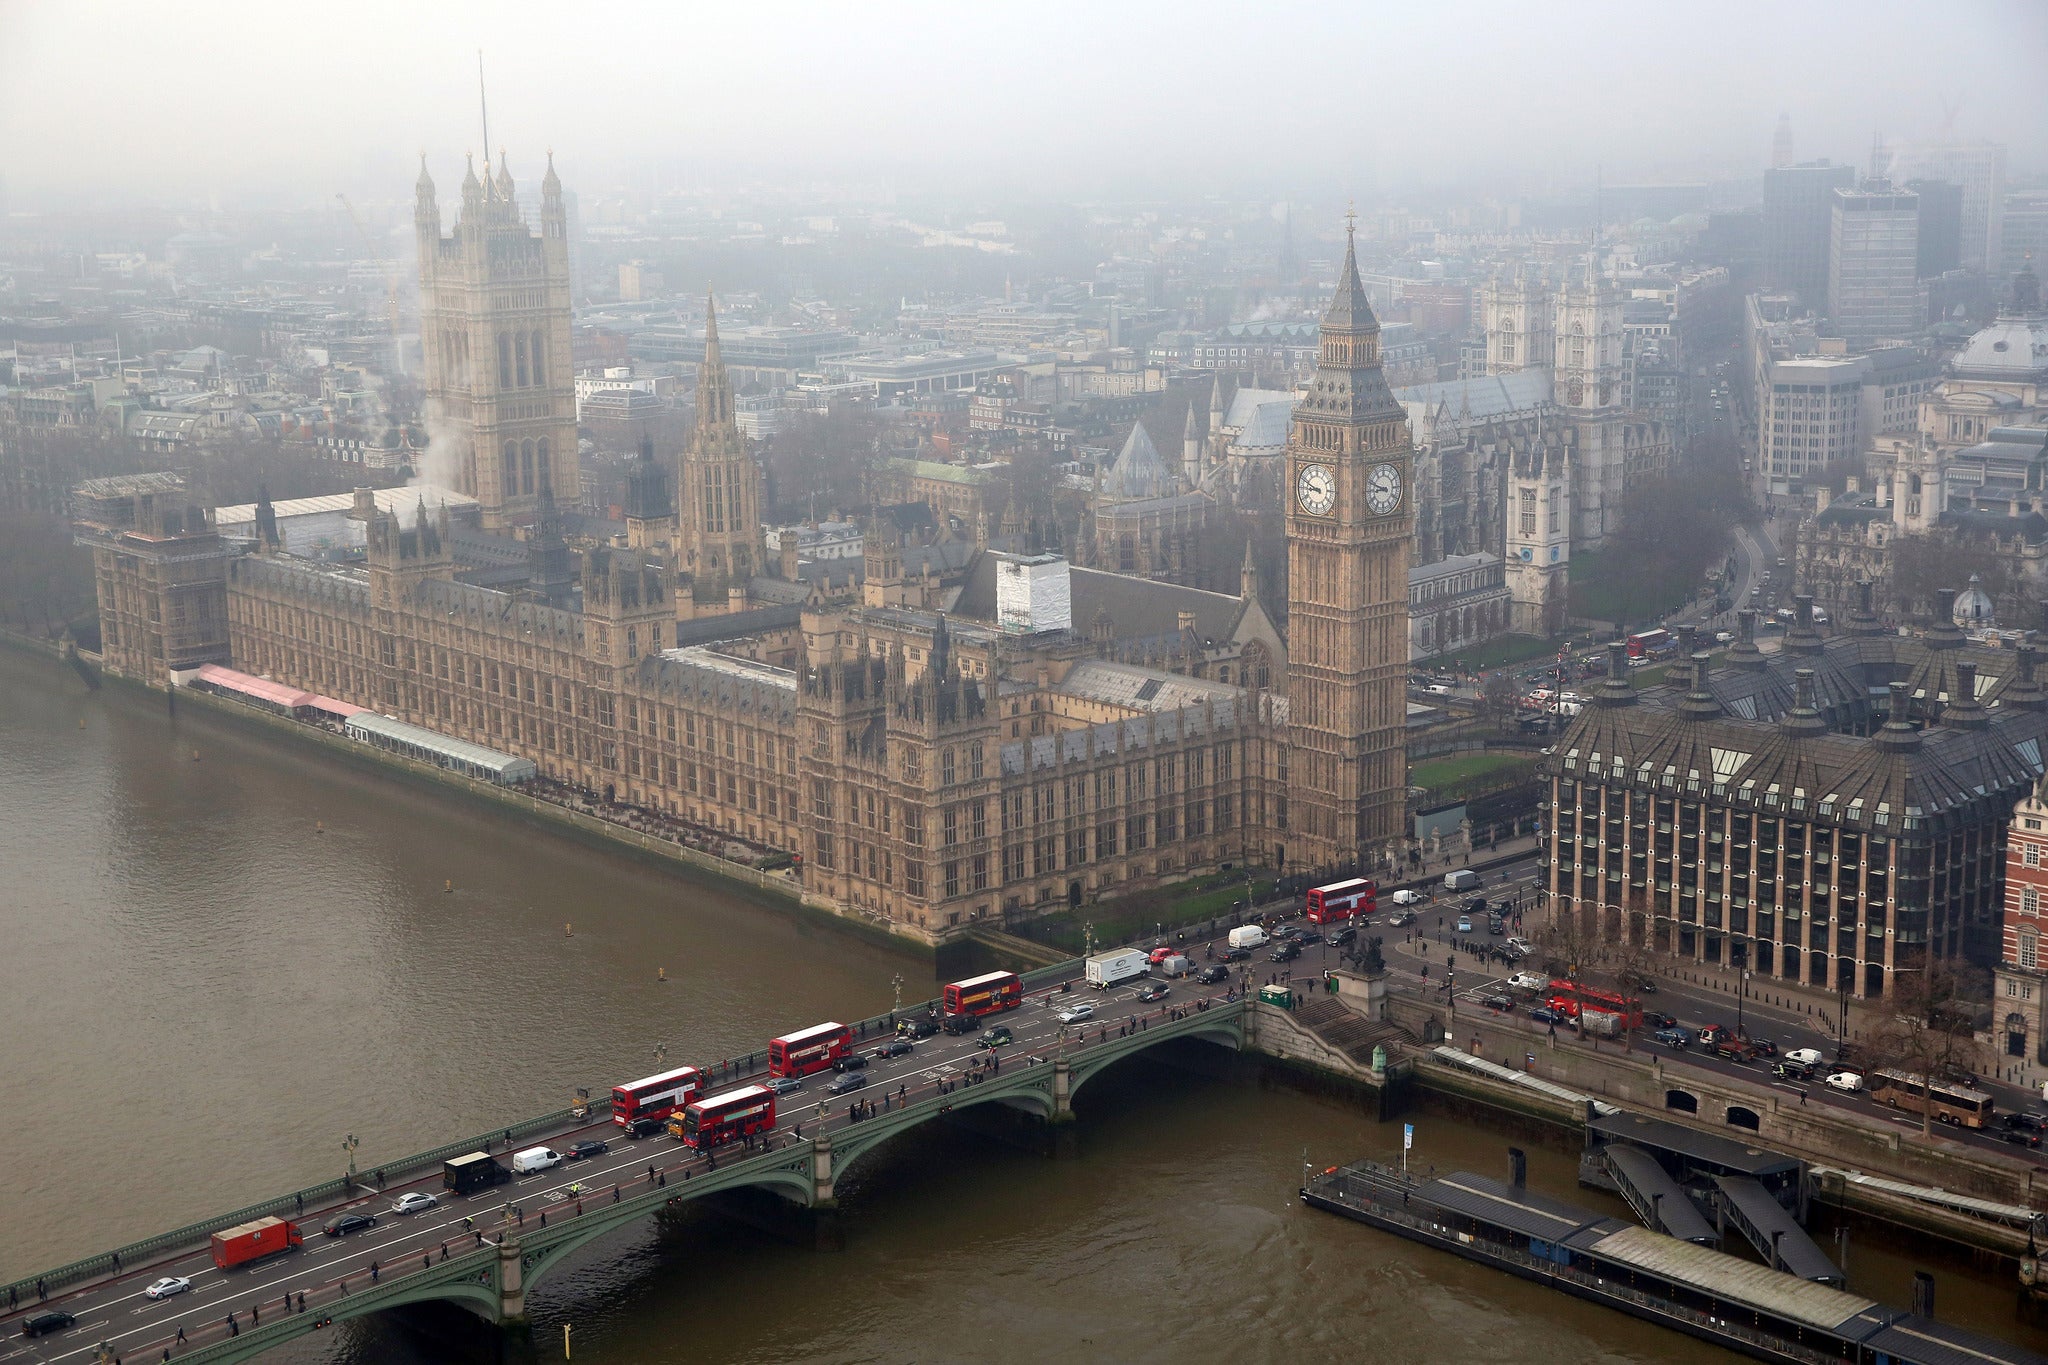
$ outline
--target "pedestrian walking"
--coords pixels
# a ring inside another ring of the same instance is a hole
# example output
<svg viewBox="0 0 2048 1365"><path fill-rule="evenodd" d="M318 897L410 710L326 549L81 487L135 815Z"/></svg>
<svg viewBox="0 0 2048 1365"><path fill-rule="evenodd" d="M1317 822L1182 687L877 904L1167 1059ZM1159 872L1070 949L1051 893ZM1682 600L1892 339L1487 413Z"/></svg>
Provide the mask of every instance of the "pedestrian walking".
<svg viewBox="0 0 2048 1365"><path fill-rule="evenodd" d="M302 1315L305 1311L305 1295L303 1291L299 1291L297 1298L297 1311Z"/></svg>
<svg viewBox="0 0 2048 1365"><path fill-rule="evenodd" d="M112 1268L118 1274L122 1269L120 1253L116 1251L111 1254Z"/></svg>
<svg viewBox="0 0 2048 1365"><path fill-rule="evenodd" d="M175 1344L182 1345L187 1344L187 1340L184 1328L180 1324L176 1330Z"/></svg>
<svg viewBox="0 0 2048 1365"><path fill-rule="evenodd" d="M251 1309L252 1319L252 1325L260 1325L260 1304L254 1304Z"/></svg>
<svg viewBox="0 0 2048 1365"><path fill-rule="evenodd" d="M540 1227L544 1229L547 1225L546 1214L544 1210L540 1213L539 1223Z"/></svg>
<svg viewBox="0 0 2048 1365"><path fill-rule="evenodd" d="M374 1285L380 1281L380 1270L379 1263L373 1259L370 1265L370 1274Z"/></svg>

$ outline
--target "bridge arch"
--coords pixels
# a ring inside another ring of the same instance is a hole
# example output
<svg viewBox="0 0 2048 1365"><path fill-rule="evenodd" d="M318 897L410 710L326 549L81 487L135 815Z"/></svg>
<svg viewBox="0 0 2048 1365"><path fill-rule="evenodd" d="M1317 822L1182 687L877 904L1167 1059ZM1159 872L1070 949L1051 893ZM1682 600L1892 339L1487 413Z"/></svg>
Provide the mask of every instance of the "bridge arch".
<svg viewBox="0 0 2048 1365"><path fill-rule="evenodd" d="M1688 1091L1676 1088L1668 1089L1665 1094L1665 1107L1670 1110L1697 1115L1699 1109L1698 1097Z"/></svg>
<svg viewBox="0 0 2048 1365"><path fill-rule="evenodd" d="M1745 1106L1729 1105L1725 1113L1725 1121L1728 1125L1744 1128L1753 1131L1759 1131L1761 1124L1760 1115L1754 1110Z"/></svg>
<svg viewBox="0 0 2048 1365"><path fill-rule="evenodd" d="M1069 1103L1087 1082L1117 1063L1167 1043L1183 1039L1197 1039L1234 1051L1242 1049L1241 1025L1234 1015L1229 1021L1219 1021L1212 1026L1173 1030L1152 1041L1139 1041L1132 1047L1109 1057L1094 1058L1082 1053L1071 1069Z"/></svg>

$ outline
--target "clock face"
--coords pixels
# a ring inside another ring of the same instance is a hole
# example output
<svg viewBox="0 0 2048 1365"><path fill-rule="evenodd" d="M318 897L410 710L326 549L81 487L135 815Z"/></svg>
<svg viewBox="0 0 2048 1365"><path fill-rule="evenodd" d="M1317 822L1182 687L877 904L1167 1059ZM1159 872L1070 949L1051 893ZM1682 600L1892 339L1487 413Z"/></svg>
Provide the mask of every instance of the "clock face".
<svg viewBox="0 0 2048 1365"><path fill-rule="evenodd" d="M1400 473L1393 465L1384 463L1374 467L1368 476L1366 484L1366 499L1368 507L1374 514L1382 516L1390 515L1401 506L1402 484Z"/></svg>
<svg viewBox="0 0 2048 1365"><path fill-rule="evenodd" d="M1303 466L1297 478L1297 500L1302 511L1310 515L1327 516L1334 506L1336 498L1335 476L1328 466L1319 463Z"/></svg>

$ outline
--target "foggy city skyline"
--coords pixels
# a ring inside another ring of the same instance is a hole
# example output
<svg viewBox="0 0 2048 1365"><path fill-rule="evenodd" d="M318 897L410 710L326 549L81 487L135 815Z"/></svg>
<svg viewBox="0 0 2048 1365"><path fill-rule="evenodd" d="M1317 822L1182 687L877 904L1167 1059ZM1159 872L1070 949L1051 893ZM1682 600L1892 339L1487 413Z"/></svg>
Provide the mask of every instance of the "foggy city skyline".
<svg viewBox="0 0 2048 1365"><path fill-rule="evenodd" d="M475 53L485 51L492 134L518 175L538 175L548 147L579 191L790 185L838 190L1185 197L1234 194L1381 197L1449 192L1563 193L1606 182L1749 177L1765 164L1779 114L1790 115L1800 157L1867 165L1874 134L1898 142L1936 137L1952 110L1955 136L2004 141L2014 177L2041 167L2048 129L2030 63L2048 49L2048 8L2022 2L1952 5L1930 26L1921 7L1890 3L1845 11L1769 6L1372 7L1157 5L991 9L803 7L793 11L612 7L599 22L572 22L541 6L366 6L340 26L237 4L174 10L0 3L0 133L12 206L206 201L282 205L332 196L398 197L424 151L436 178L458 179L465 151L482 160Z"/></svg>
<svg viewBox="0 0 2048 1365"><path fill-rule="evenodd" d="M0 1L0 869L0 1030L24 1104L0 1126L0 1358L410 1365L883 1360L1250 1362L1358 1359L2048 1365L2048 301L2048 1L1225 3L546 4Z"/></svg>

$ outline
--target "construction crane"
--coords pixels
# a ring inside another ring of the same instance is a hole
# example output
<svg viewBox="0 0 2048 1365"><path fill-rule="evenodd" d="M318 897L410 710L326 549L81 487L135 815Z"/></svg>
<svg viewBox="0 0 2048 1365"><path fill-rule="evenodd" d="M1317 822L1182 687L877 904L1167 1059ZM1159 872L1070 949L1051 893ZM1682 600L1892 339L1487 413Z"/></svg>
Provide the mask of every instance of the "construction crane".
<svg viewBox="0 0 2048 1365"><path fill-rule="evenodd" d="M400 281L395 267L386 270L389 324L393 348L393 378L403 378L405 373L400 325ZM363 221L345 194L338 192L336 196L347 212L372 261L381 262L383 258L367 230Z"/></svg>

